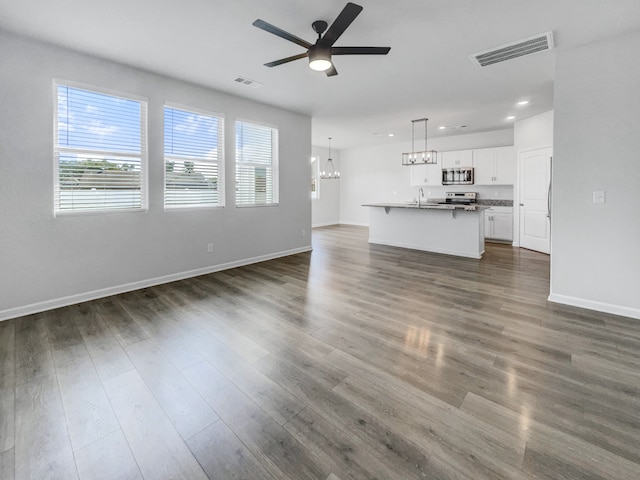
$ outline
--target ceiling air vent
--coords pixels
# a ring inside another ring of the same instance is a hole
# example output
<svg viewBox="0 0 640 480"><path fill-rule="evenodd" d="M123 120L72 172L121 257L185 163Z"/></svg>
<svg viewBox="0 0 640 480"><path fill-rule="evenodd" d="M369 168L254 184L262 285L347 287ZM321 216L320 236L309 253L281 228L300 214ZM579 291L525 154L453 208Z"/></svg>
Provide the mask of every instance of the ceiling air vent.
<svg viewBox="0 0 640 480"><path fill-rule="evenodd" d="M243 85L248 86L252 88L258 88L262 86L263 86L263 84L259 82L255 81L242 77L238 77L234 79L234 81Z"/></svg>
<svg viewBox="0 0 640 480"><path fill-rule="evenodd" d="M500 46L481 52L471 55L470 58L475 65L482 67L543 51L549 50L553 48L553 37L552 32L548 32L537 35L505 45Z"/></svg>

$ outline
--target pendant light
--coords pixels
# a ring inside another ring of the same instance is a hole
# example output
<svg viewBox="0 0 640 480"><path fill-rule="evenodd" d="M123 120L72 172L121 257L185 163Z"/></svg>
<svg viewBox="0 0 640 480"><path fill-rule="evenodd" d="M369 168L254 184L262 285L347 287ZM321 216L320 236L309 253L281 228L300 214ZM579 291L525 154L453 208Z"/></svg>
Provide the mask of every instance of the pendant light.
<svg viewBox="0 0 640 480"><path fill-rule="evenodd" d="M437 152L434 150L428 150L427 145L427 126L428 118L421 118L423 119L412 120L412 151L407 153L402 153L402 165L409 166L419 164L437 164ZM424 123L424 150L420 151L415 151L415 127L416 123Z"/></svg>
<svg viewBox="0 0 640 480"><path fill-rule="evenodd" d="M324 169L320 173L320 179L339 179L340 175L339 171L334 167L333 161L331 157L331 137L329 137L329 157L326 163Z"/></svg>

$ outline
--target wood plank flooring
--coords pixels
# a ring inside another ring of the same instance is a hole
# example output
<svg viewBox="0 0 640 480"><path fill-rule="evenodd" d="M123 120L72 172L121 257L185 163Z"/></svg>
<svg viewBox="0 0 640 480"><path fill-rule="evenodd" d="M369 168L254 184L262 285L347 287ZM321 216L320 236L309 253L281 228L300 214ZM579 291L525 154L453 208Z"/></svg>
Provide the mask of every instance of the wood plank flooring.
<svg viewBox="0 0 640 480"><path fill-rule="evenodd" d="M550 258L542 254L491 243L481 261L368 244L366 228L341 226L314 229L312 252L194 278L0 323L0 476L2 480L91 479L406 480L585 479L640 480L640 321L547 303Z"/></svg>

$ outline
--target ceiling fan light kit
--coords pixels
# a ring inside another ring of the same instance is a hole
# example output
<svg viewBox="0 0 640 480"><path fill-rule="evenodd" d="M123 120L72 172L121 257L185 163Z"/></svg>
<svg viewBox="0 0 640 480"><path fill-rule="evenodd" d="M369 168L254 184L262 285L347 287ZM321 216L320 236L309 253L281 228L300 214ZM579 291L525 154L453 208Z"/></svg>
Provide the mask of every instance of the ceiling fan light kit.
<svg viewBox="0 0 640 480"><path fill-rule="evenodd" d="M317 20L312 23L312 27L318 36L315 45L270 24L260 19L254 20L253 25L259 28L308 49L305 53L295 55L264 64L268 67L273 67L296 60L308 57L310 68L317 71L324 71L327 76L334 76L338 74L332 61L332 55L385 55L390 51L390 47L334 47L333 45L361 12L364 8L349 1L330 27L324 20Z"/></svg>
<svg viewBox="0 0 640 480"><path fill-rule="evenodd" d="M402 166L409 166L419 164L437 164L437 152L434 150L428 150L427 143L427 126L428 118L424 118L420 119L412 120L412 147L411 152L403 153L402 156ZM424 150L420 151L415 151L415 127L416 123L424 123Z"/></svg>
<svg viewBox="0 0 640 480"><path fill-rule="evenodd" d="M331 60L330 49L328 48L317 45L313 45L309 50L308 54L309 58L309 67L316 71L325 71L331 68L332 64Z"/></svg>

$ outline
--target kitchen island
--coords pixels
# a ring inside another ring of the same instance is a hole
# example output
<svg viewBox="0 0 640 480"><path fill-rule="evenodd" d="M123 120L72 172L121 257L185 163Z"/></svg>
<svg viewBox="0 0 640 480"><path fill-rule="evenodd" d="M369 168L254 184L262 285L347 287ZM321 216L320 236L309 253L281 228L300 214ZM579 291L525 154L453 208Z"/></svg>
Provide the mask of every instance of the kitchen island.
<svg viewBox="0 0 640 480"><path fill-rule="evenodd" d="M363 205L370 208L369 233L369 243L380 244L472 258L480 259L484 252L484 212L488 207L474 205L470 206L431 204L422 205L397 203L376 203Z"/></svg>

